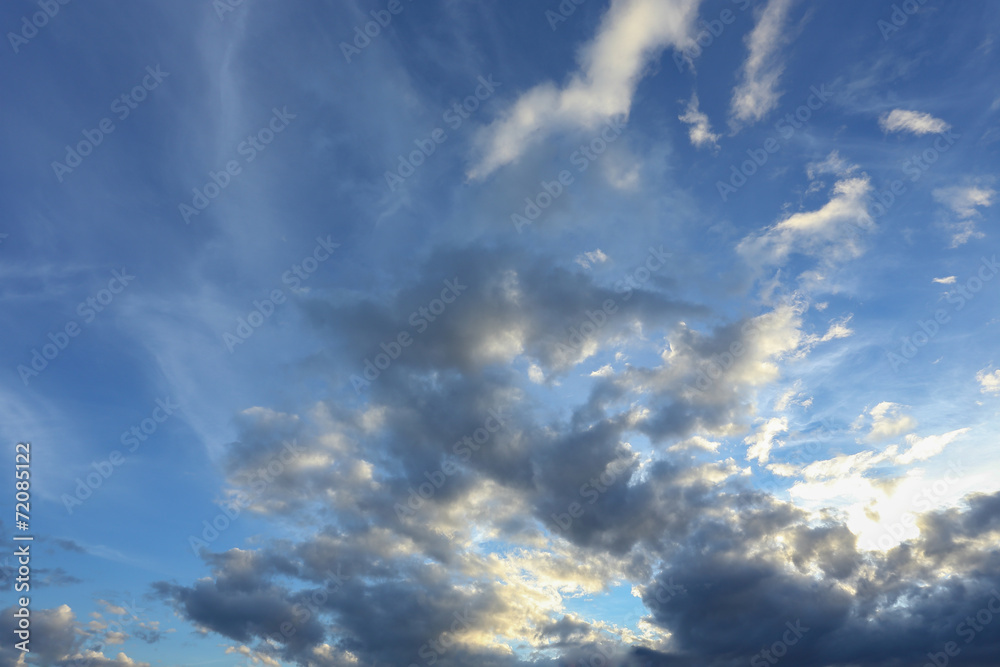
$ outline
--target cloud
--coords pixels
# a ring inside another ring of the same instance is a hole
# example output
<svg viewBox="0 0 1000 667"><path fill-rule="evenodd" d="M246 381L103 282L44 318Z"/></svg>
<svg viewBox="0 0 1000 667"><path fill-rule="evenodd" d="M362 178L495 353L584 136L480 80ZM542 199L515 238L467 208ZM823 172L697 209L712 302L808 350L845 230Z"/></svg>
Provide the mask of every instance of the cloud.
<svg viewBox="0 0 1000 667"><path fill-rule="evenodd" d="M689 44L699 0L613 0L593 40L582 48L578 59L580 67L562 88L551 83L541 84L522 94L504 116L486 128L479 137L483 153L469 173L471 179L484 179L499 168L517 160L531 146L558 129L592 129L617 116L628 115L635 89L647 63L667 47L683 48Z"/></svg>
<svg viewBox="0 0 1000 667"><path fill-rule="evenodd" d="M114 659L105 657L101 649L106 645L121 643L126 636L114 631L103 636L103 642L90 646L84 645L95 640L96 636L81 625L70 607L65 604L53 609L31 609L31 656L26 663L22 653L11 646L7 641L0 650L0 666L5 667L36 664L57 667L71 667L84 662L95 667L149 667L149 663L135 661L120 651ZM7 637L13 637L15 625L14 608L10 607L0 613L0 629Z"/></svg>
<svg viewBox="0 0 1000 667"><path fill-rule="evenodd" d="M794 0L770 0L761 13L754 28L745 40L748 48L748 56L741 69L739 84L734 88L730 109L730 126L734 131L745 125L755 123L763 118L778 105L781 94L777 89L786 64L778 56L781 47L788 41L786 21Z"/></svg>
<svg viewBox="0 0 1000 667"><path fill-rule="evenodd" d="M980 389L981 393L1000 394L1000 369L990 372L989 367L977 372L976 380L980 383Z"/></svg>
<svg viewBox="0 0 1000 667"><path fill-rule="evenodd" d="M767 463L772 449L775 445L782 446L783 442L776 440L777 435L788 430L788 419L783 418L771 418L761 425L756 432L744 439L745 444L749 445L746 455L747 460L756 460L761 464Z"/></svg>
<svg viewBox="0 0 1000 667"><path fill-rule="evenodd" d="M833 150L824 160L817 162L812 162L807 165L807 176L811 181L821 174L833 174L837 176L845 176L859 169L858 165L852 163L840 156L839 151Z"/></svg>
<svg viewBox="0 0 1000 667"><path fill-rule="evenodd" d="M940 284L955 284L956 280L956 276L946 276L948 277L936 278L932 279L932 282Z"/></svg>
<svg viewBox="0 0 1000 667"><path fill-rule="evenodd" d="M949 246L951 248L956 248L966 243L973 238L984 238L986 234L977 230L974 220L965 220L954 223L946 223L945 226L949 231L953 232Z"/></svg>
<svg viewBox="0 0 1000 667"><path fill-rule="evenodd" d="M125 615L129 612L123 607L112 603L102 599L97 602L105 608L106 613L114 615Z"/></svg>
<svg viewBox="0 0 1000 667"><path fill-rule="evenodd" d="M586 269L590 268L594 265L607 262L608 256L599 249L583 253L577 256L574 260L576 263Z"/></svg>
<svg viewBox="0 0 1000 667"><path fill-rule="evenodd" d="M701 436L694 436L685 440L679 442L671 446L670 450L699 450L711 452L717 452L722 442L713 441Z"/></svg>
<svg viewBox="0 0 1000 667"><path fill-rule="evenodd" d="M961 428L944 434L921 437L911 434L906 436L906 441L909 447L906 451L900 454L892 461L896 464L905 465L913 462L926 460L942 452L948 444L968 432L970 428Z"/></svg>
<svg viewBox="0 0 1000 667"><path fill-rule="evenodd" d="M964 219L979 216L978 208L992 206L997 191L988 188L956 186L947 188L941 188L933 190L932 195L939 202L949 207L955 214Z"/></svg>
<svg viewBox="0 0 1000 667"><path fill-rule="evenodd" d="M150 663L136 661L130 658L123 652L119 652L113 660L105 656L102 651L86 650L73 656L69 656L63 661L58 663L59 667L69 667L79 664L85 664L95 667L150 667Z"/></svg>
<svg viewBox="0 0 1000 667"><path fill-rule="evenodd" d="M845 238L852 230L869 228L873 223L868 211L868 197L872 189L868 176L840 180L834 185L832 198L818 210L795 213L760 232L747 236L737 245L737 250L754 265L782 265L793 252L811 255L823 255L828 261L852 258L861 254L861 249L851 237Z"/></svg>
<svg viewBox="0 0 1000 667"><path fill-rule="evenodd" d="M914 429L917 424L913 418L901 412L906 406L884 401L878 404L867 413L870 418L870 430L864 439L869 442L875 442L888 439Z"/></svg>
<svg viewBox="0 0 1000 667"><path fill-rule="evenodd" d="M973 238L984 238L984 234L976 229L976 219L982 216L978 208L985 208L993 205L997 191L988 188L973 186L955 186L946 188L933 189L932 196L940 203L948 207L960 219L955 222L945 222L944 227L952 233L951 247L955 248L966 243Z"/></svg>
<svg viewBox="0 0 1000 667"><path fill-rule="evenodd" d="M699 104L697 94L693 92L688 104L685 113L679 116L679 120L690 125L689 136L692 145L698 148L707 147L717 151L719 147L718 141L722 134L712 133L708 115L698 110Z"/></svg>
<svg viewBox="0 0 1000 667"><path fill-rule="evenodd" d="M935 118L929 114L908 110L896 109L888 113L883 114L879 119L879 125L884 132L908 132L919 135L946 132L951 126L943 120Z"/></svg>

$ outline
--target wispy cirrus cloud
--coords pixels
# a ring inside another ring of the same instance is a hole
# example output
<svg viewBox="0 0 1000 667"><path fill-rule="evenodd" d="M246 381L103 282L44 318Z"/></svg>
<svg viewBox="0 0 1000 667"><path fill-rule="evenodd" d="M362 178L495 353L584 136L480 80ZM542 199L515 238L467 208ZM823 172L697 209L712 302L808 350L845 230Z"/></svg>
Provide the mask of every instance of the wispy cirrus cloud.
<svg viewBox="0 0 1000 667"><path fill-rule="evenodd" d="M865 228L873 224L868 209L868 197L872 189L867 175L839 180L834 186L832 196L828 202L817 210L799 212L786 217L773 225L744 239L738 244L737 249L743 256L756 265L782 265L792 252L814 255L829 250L826 255L828 259L851 257L860 255L860 248L843 238L846 230L851 227Z"/></svg>
<svg viewBox="0 0 1000 667"><path fill-rule="evenodd" d="M986 235L977 229L977 221L981 216L980 209L992 206L995 200L996 191L990 188L972 185L940 188L931 191L934 199L948 208L959 220L944 223L944 227L951 233L951 247L954 248L964 244L974 238L982 238Z"/></svg>
<svg viewBox="0 0 1000 667"><path fill-rule="evenodd" d="M948 123L929 114L910 110L896 109L882 115L879 119L879 125L884 132L906 132L919 135L944 132L952 127Z"/></svg>
<svg viewBox="0 0 1000 667"><path fill-rule="evenodd" d="M636 86L647 63L665 48L687 46L700 0L613 0L593 40L582 48L579 59L580 68L570 76L568 83L561 87L549 82L538 85L522 94L503 117L484 129L480 136L481 154L469 172L469 178L484 179L499 168L516 161L531 145L540 141L557 129L593 128L613 117L629 113Z"/></svg>
<svg viewBox="0 0 1000 667"><path fill-rule="evenodd" d="M788 41L786 22L795 0L770 0L761 13L753 30L747 37L748 56L740 71L740 82L733 90L730 112L730 126L733 131L762 119L777 106L781 95L778 85L786 66L780 55L781 49Z"/></svg>

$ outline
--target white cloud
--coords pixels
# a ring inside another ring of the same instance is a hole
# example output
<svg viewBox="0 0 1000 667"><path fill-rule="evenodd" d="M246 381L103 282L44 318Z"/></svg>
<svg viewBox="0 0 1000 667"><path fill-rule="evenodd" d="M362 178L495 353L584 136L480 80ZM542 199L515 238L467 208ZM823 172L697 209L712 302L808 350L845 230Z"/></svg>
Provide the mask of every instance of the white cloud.
<svg viewBox="0 0 1000 667"><path fill-rule="evenodd" d="M933 278L932 282L940 284L955 284L956 280L956 276L948 276L941 278Z"/></svg>
<svg viewBox="0 0 1000 667"><path fill-rule="evenodd" d="M544 383L545 379L544 373L540 366L536 364L531 364L528 370L529 379L534 383L539 384Z"/></svg>
<svg viewBox="0 0 1000 667"><path fill-rule="evenodd" d="M115 615L124 615L128 613L126 609L122 607L109 602L102 599L97 602L104 606L107 613Z"/></svg>
<svg viewBox="0 0 1000 667"><path fill-rule="evenodd" d="M702 450L712 452L716 452L721 445L721 442L710 440L704 437L697 435L672 445L669 449L672 451L681 450Z"/></svg>
<svg viewBox="0 0 1000 667"><path fill-rule="evenodd" d="M860 256L860 249L848 239L842 237L852 227L868 228L872 222L866 206L871 187L868 177L858 177L838 181L834 187L832 199L819 210L795 213L760 233L749 236L740 242L736 249L747 259L762 265L781 265L792 252L811 254L830 254L833 258Z"/></svg>
<svg viewBox="0 0 1000 667"><path fill-rule="evenodd" d="M929 114L908 110L896 109L879 117L879 124L884 132L910 132L918 135L943 132L950 129L950 125L943 120L935 118Z"/></svg>
<svg viewBox="0 0 1000 667"><path fill-rule="evenodd" d="M782 412L791 406L800 406L804 408L808 408L812 405L813 399L801 391L802 384L801 380L796 380L793 386L784 392L776 401L773 409L778 412Z"/></svg>
<svg viewBox="0 0 1000 667"><path fill-rule="evenodd" d="M707 115L699 110L699 104L697 94L693 93L684 114L679 116L679 120L690 125L689 136L692 145L698 148L707 147L718 150L719 146L718 141L721 135L711 131L711 126Z"/></svg>
<svg viewBox="0 0 1000 667"><path fill-rule="evenodd" d="M962 219L969 218L979 215L978 207L988 207L993 204L996 191L991 189L975 187L956 186L932 190L932 194L937 201L947 206Z"/></svg>
<svg viewBox="0 0 1000 667"><path fill-rule="evenodd" d="M807 166L807 176L811 180L822 174L833 174L839 176L845 176L858 169L858 165L853 164L840 156L839 151L833 150L823 161L810 163Z"/></svg>
<svg viewBox="0 0 1000 667"><path fill-rule="evenodd" d="M755 28L747 37L748 57L742 68L740 82L733 90L730 125L735 131L742 125L759 121L777 106L781 93L776 89L784 69L784 62L777 57L780 47L788 40L783 34L786 29L785 24L789 11L794 0L771 0L761 13Z"/></svg>
<svg viewBox="0 0 1000 667"><path fill-rule="evenodd" d="M817 342L829 342L827 341L849 337L855 333L848 325L854 315L848 315L840 320L831 322L830 326L826 333Z"/></svg>
<svg viewBox="0 0 1000 667"><path fill-rule="evenodd" d="M614 375L614 370L610 364L606 364L597 370L590 373L590 377L609 377Z"/></svg>
<svg viewBox="0 0 1000 667"><path fill-rule="evenodd" d="M691 34L699 0L614 0L593 40L582 48L579 56L580 68L562 88L548 82L538 85L522 95L504 117L487 127L479 137L483 147L482 157L469 173L470 178L484 178L500 167L517 160L532 143L538 142L555 129L564 127L593 129L612 118L629 113L635 89L647 63L668 46L683 48L691 43Z"/></svg>
<svg viewBox="0 0 1000 667"><path fill-rule="evenodd" d="M975 221L971 220L966 220L954 223L946 223L945 226L949 231L953 232L949 248L956 248L966 243L973 238L984 238L986 234L977 230Z"/></svg>
<svg viewBox="0 0 1000 667"><path fill-rule="evenodd" d="M123 652L119 652L114 660L107 657L100 651L86 650L82 653L78 653L72 656L67 656L67 661L79 661L85 664L99 664L120 665L124 667L149 667L149 663L135 661L130 658Z"/></svg>
<svg viewBox="0 0 1000 667"><path fill-rule="evenodd" d="M788 430L788 419L783 418L772 418L760 426L757 431L744 439L744 443L749 445L746 456L747 460L757 460L762 464L767 463L771 451L776 444L780 446L784 442L775 440L777 435Z"/></svg>
<svg viewBox="0 0 1000 667"><path fill-rule="evenodd" d="M599 249L592 251L583 253L575 258L575 262L584 268L589 269L593 265L606 262L608 259L607 255Z"/></svg>
<svg viewBox="0 0 1000 667"><path fill-rule="evenodd" d="M896 457L893 462L897 464L904 465L917 461L922 461L938 454L955 439L969 431L969 428L962 428L944 434L921 437L911 434L906 436L906 441L910 445L908 450Z"/></svg>
<svg viewBox="0 0 1000 667"><path fill-rule="evenodd" d="M981 393L1000 394L1000 370L996 370L990 373L989 367L978 372L976 377L981 386Z"/></svg>
<svg viewBox="0 0 1000 667"><path fill-rule="evenodd" d="M914 429L918 423L908 415L903 414L902 410L907 406L885 401L878 404L867 413L871 420L871 427L869 432L865 437L866 441L873 442L888 439Z"/></svg>
<svg viewBox="0 0 1000 667"><path fill-rule="evenodd" d="M955 248L967 242L972 238L981 238L985 236L982 232L977 231L975 219L980 217L979 207L988 207L993 205L997 193L992 189L974 186L956 186L936 189L931 193L938 202L950 208L953 213L958 216L959 222L946 223L945 227L952 232L951 248Z"/></svg>
<svg viewBox="0 0 1000 667"><path fill-rule="evenodd" d="M804 478L811 481L822 480L841 480L859 476L879 463L892 459L895 455L897 450L896 446L890 446L883 452L866 451L855 454L837 456L827 460L817 461L806 466L801 473Z"/></svg>

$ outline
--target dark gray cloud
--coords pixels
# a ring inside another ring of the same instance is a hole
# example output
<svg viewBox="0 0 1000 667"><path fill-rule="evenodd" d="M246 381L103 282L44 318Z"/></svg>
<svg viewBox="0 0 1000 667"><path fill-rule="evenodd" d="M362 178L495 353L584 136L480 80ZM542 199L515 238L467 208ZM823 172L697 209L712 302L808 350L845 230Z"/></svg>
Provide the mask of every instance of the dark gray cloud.
<svg viewBox="0 0 1000 667"><path fill-rule="evenodd" d="M358 404L318 402L299 415L254 407L237 417L238 440L228 447L222 462L231 490L249 495L255 510L297 522L309 537L265 543L252 551L202 552L213 576L191 584L159 582L155 592L195 625L297 664L510 665L522 662L586 664L597 655L629 665L744 665L772 650L787 651L789 664L863 666L911 664L957 639L956 626L984 605L999 565L980 540L996 528L997 496L972 496L967 507L922 516L923 536L885 553L859 551L853 534L836 512L809 513L750 486L735 459L670 452L665 446L692 435L746 433L758 387L778 378L777 362L807 350L818 338L804 331L802 304L785 302L759 315L708 327L708 311L670 297L670 281L625 295L585 274L502 249L437 252L418 266L411 285L380 300L343 293L313 298L304 308L327 350L313 357L307 375L345 383L381 351L396 358L361 390ZM522 569L600 590L624 579L635 582L652 624L670 634L657 648L632 646L623 634L565 613L521 577ZM573 379L581 361L616 349L618 336L640 330L653 341L671 334L653 364L625 364L593 381L575 404L559 410L537 406L523 380L529 363L537 366L539 391ZM464 288L420 334L410 315L440 296L446 279ZM581 344L567 345L573 328L609 298L620 307ZM974 665L997 647L996 624L980 630L961 654ZM480 553L471 545L486 538L511 545L502 558ZM656 456L643 456L629 441L641 435L652 441ZM487 639L518 636L517 654ZM409 332L412 344L393 348L400 332ZM477 431L483 442L468 447Z"/></svg>

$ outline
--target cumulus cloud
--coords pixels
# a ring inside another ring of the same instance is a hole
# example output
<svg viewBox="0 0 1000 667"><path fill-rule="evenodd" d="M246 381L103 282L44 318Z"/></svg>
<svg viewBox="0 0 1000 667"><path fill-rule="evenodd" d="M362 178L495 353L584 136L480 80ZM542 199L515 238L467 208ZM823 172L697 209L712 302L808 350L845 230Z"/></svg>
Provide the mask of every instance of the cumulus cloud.
<svg viewBox="0 0 1000 667"><path fill-rule="evenodd" d="M781 94L777 87L786 65L780 56L781 47L788 41L786 23L794 0L770 0L761 12L754 28L747 37L748 56L741 69L739 84L734 88L730 111L730 125L735 130L763 119L768 113L777 107Z"/></svg>
<svg viewBox="0 0 1000 667"><path fill-rule="evenodd" d="M667 47L683 48L689 44L699 0L613 0L593 40L580 49L579 68L562 87L549 83L541 84L523 94L502 117L484 130L480 137L482 154L468 175L475 179L485 178L497 169L518 159L532 145L558 129L593 129L615 116L628 115L636 86L648 62Z"/></svg>
<svg viewBox="0 0 1000 667"><path fill-rule="evenodd" d="M718 141L722 134L712 133L708 116L699 110L699 104L697 94L693 92L685 111L678 119L689 125L689 137L692 145L698 148L707 147L717 151L719 147Z"/></svg>
<svg viewBox="0 0 1000 667"><path fill-rule="evenodd" d="M884 401L879 403L860 418L868 420L870 425L870 431L864 436L866 441L873 442L885 440L913 430L917 425L915 420L910 416L903 413L905 406L890 402Z"/></svg>
<svg viewBox="0 0 1000 667"><path fill-rule="evenodd" d="M980 391L983 393L1000 394L1000 369L990 372L989 367L978 372L976 378L980 385Z"/></svg>
<svg viewBox="0 0 1000 667"><path fill-rule="evenodd" d="M879 117L879 125L884 132L907 132L919 135L944 132L952 127L943 120L934 117L929 114L910 110L895 109Z"/></svg>
<svg viewBox="0 0 1000 667"><path fill-rule="evenodd" d="M105 656L101 649L108 645L119 644L126 638L122 633L114 632L103 634L103 627L94 632L80 624L70 606L64 604L53 609L31 609L31 651L26 662L22 652L12 647L11 642L6 641L0 651L0 667L35 664L56 667L70 667L83 661L96 667L149 667L149 663L133 660L123 652L119 652L114 659ZM15 622L14 607L8 607L0 612L0 630L8 637L14 637Z"/></svg>

